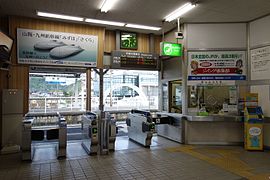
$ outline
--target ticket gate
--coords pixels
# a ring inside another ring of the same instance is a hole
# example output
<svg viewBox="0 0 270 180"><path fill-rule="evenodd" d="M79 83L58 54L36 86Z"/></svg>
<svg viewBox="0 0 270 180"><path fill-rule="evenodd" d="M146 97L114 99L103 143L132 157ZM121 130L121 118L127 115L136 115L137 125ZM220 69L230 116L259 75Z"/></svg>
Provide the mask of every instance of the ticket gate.
<svg viewBox="0 0 270 180"><path fill-rule="evenodd" d="M155 131L155 123L154 123L152 118L150 112L146 111L134 110L130 110L132 111L128 114L128 118L126 121L128 128L128 138L144 146L145 147L150 147L153 134Z"/></svg>
<svg viewBox="0 0 270 180"><path fill-rule="evenodd" d="M32 141L31 136L32 124L34 120L34 118L30 117L25 117L22 124L22 147L21 145L22 153L22 160L31 160L33 159L32 154L32 150L31 152L32 146Z"/></svg>
<svg viewBox="0 0 270 180"><path fill-rule="evenodd" d="M93 154L97 154L98 150L98 136L99 138L98 132L99 134L98 128L98 124L97 115L93 113L89 112L86 113L86 114L82 116L82 146L89 155Z"/></svg>
<svg viewBox="0 0 270 180"><path fill-rule="evenodd" d="M66 157L67 139L67 124L64 117L57 113L58 123L57 127L51 128L33 128L32 125L33 122L36 117L30 115L26 115L25 118L22 123L22 160L32 160L34 156L34 148L32 145L32 141L43 141L45 136L45 131L47 140L56 140L58 141L58 145L56 150L57 152L57 158L59 158Z"/></svg>
<svg viewBox="0 0 270 180"><path fill-rule="evenodd" d="M155 123L156 123L156 131L158 136L161 136L174 141L181 143L183 142L182 137L182 124L181 122L182 118L182 114L174 113L162 113L158 112L153 118Z"/></svg>
<svg viewBox="0 0 270 180"><path fill-rule="evenodd" d="M263 150L263 120L264 118L263 113L261 107L257 106L255 107L246 107L245 110L244 115L245 113L245 126L244 130L245 136L244 134L245 140L245 149L248 150Z"/></svg>
<svg viewBox="0 0 270 180"><path fill-rule="evenodd" d="M58 143L59 141L58 148L58 156L56 157L61 158L62 158L66 157L67 141L67 123L64 117L60 116L59 115L59 120L58 124L59 128Z"/></svg>
<svg viewBox="0 0 270 180"><path fill-rule="evenodd" d="M96 114L91 112L87 112L86 114L82 116L82 123L83 135L82 145L86 152L90 155L101 153L100 154L110 151L114 151L115 150L116 130L116 125L114 120L112 120L110 114L106 111L105 116L102 120L97 118L101 118L101 115L97 116Z"/></svg>

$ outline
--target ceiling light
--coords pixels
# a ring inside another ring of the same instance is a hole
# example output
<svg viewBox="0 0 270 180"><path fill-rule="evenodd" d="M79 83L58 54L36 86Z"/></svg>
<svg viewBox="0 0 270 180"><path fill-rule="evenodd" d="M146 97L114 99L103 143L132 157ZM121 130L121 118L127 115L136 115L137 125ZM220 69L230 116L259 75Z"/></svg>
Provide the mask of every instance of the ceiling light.
<svg viewBox="0 0 270 180"><path fill-rule="evenodd" d="M165 21L168 21L169 22L179 17L192 9L197 5L191 3L187 3L185 4L174 11L165 17Z"/></svg>
<svg viewBox="0 0 270 180"><path fill-rule="evenodd" d="M79 21L83 21L83 18L79 17L64 15L58 14L54 14L50 13L42 12L37 11L37 15L39 16L52 18L63 19L68 20Z"/></svg>
<svg viewBox="0 0 270 180"><path fill-rule="evenodd" d="M109 11L112 7L117 1L118 0L103 0L101 7L100 6L101 12L103 12L107 13L107 11Z"/></svg>
<svg viewBox="0 0 270 180"><path fill-rule="evenodd" d="M135 28L140 29L153 30L157 31L161 29L160 27L147 26L143 25L133 24L126 24L126 27Z"/></svg>
<svg viewBox="0 0 270 180"><path fill-rule="evenodd" d="M110 25L115 26L123 26L126 24L121 22L107 21L103 20L91 19L87 18L86 20L85 18L85 22L93 23L98 24Z"/></svg>

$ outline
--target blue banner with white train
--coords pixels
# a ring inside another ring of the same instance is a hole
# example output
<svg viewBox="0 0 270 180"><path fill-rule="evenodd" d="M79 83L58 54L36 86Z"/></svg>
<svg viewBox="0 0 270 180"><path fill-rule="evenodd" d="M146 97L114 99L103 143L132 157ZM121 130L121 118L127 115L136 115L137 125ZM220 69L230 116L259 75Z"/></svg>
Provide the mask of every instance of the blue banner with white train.
<svg viewBox="0 0 270 180"><path fill-rule="evenodd" d="M18 63L25 64L55 65L62 66L69 66L92 67L96 67L97 63L98 47L98 37L93 35L87 35L67 33L47 31L25 29L17 28L17 51Z"/></svg>

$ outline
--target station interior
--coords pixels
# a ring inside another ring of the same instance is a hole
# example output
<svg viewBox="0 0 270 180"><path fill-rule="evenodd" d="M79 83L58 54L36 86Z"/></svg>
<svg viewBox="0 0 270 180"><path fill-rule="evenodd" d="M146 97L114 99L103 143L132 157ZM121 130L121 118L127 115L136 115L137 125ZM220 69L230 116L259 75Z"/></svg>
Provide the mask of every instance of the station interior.
<svg viewBox="0 0 270 180"><path fill-rule="evenodd" d="M191 180L195 179L214 180L270 180L270 0L172 0L168 1L160 0L90 0L39 0L0 0L0 176L0 180L27 179L98 179L102 180L159 179Z"/></svg>

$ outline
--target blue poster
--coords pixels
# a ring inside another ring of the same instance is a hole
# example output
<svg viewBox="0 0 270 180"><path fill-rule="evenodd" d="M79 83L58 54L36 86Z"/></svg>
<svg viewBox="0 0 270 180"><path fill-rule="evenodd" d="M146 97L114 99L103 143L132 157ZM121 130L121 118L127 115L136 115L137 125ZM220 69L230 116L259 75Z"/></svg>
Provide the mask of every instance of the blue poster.
<svg viewBox="0 0 270 180"><path fill-rule="evenodd" d="M55 65L70 66L92 67L96 67L97 62L98 46L98 36L75 34L58 32L35 30L23 29L17 28L17 51L18 63L25 64Z"/></svg>

